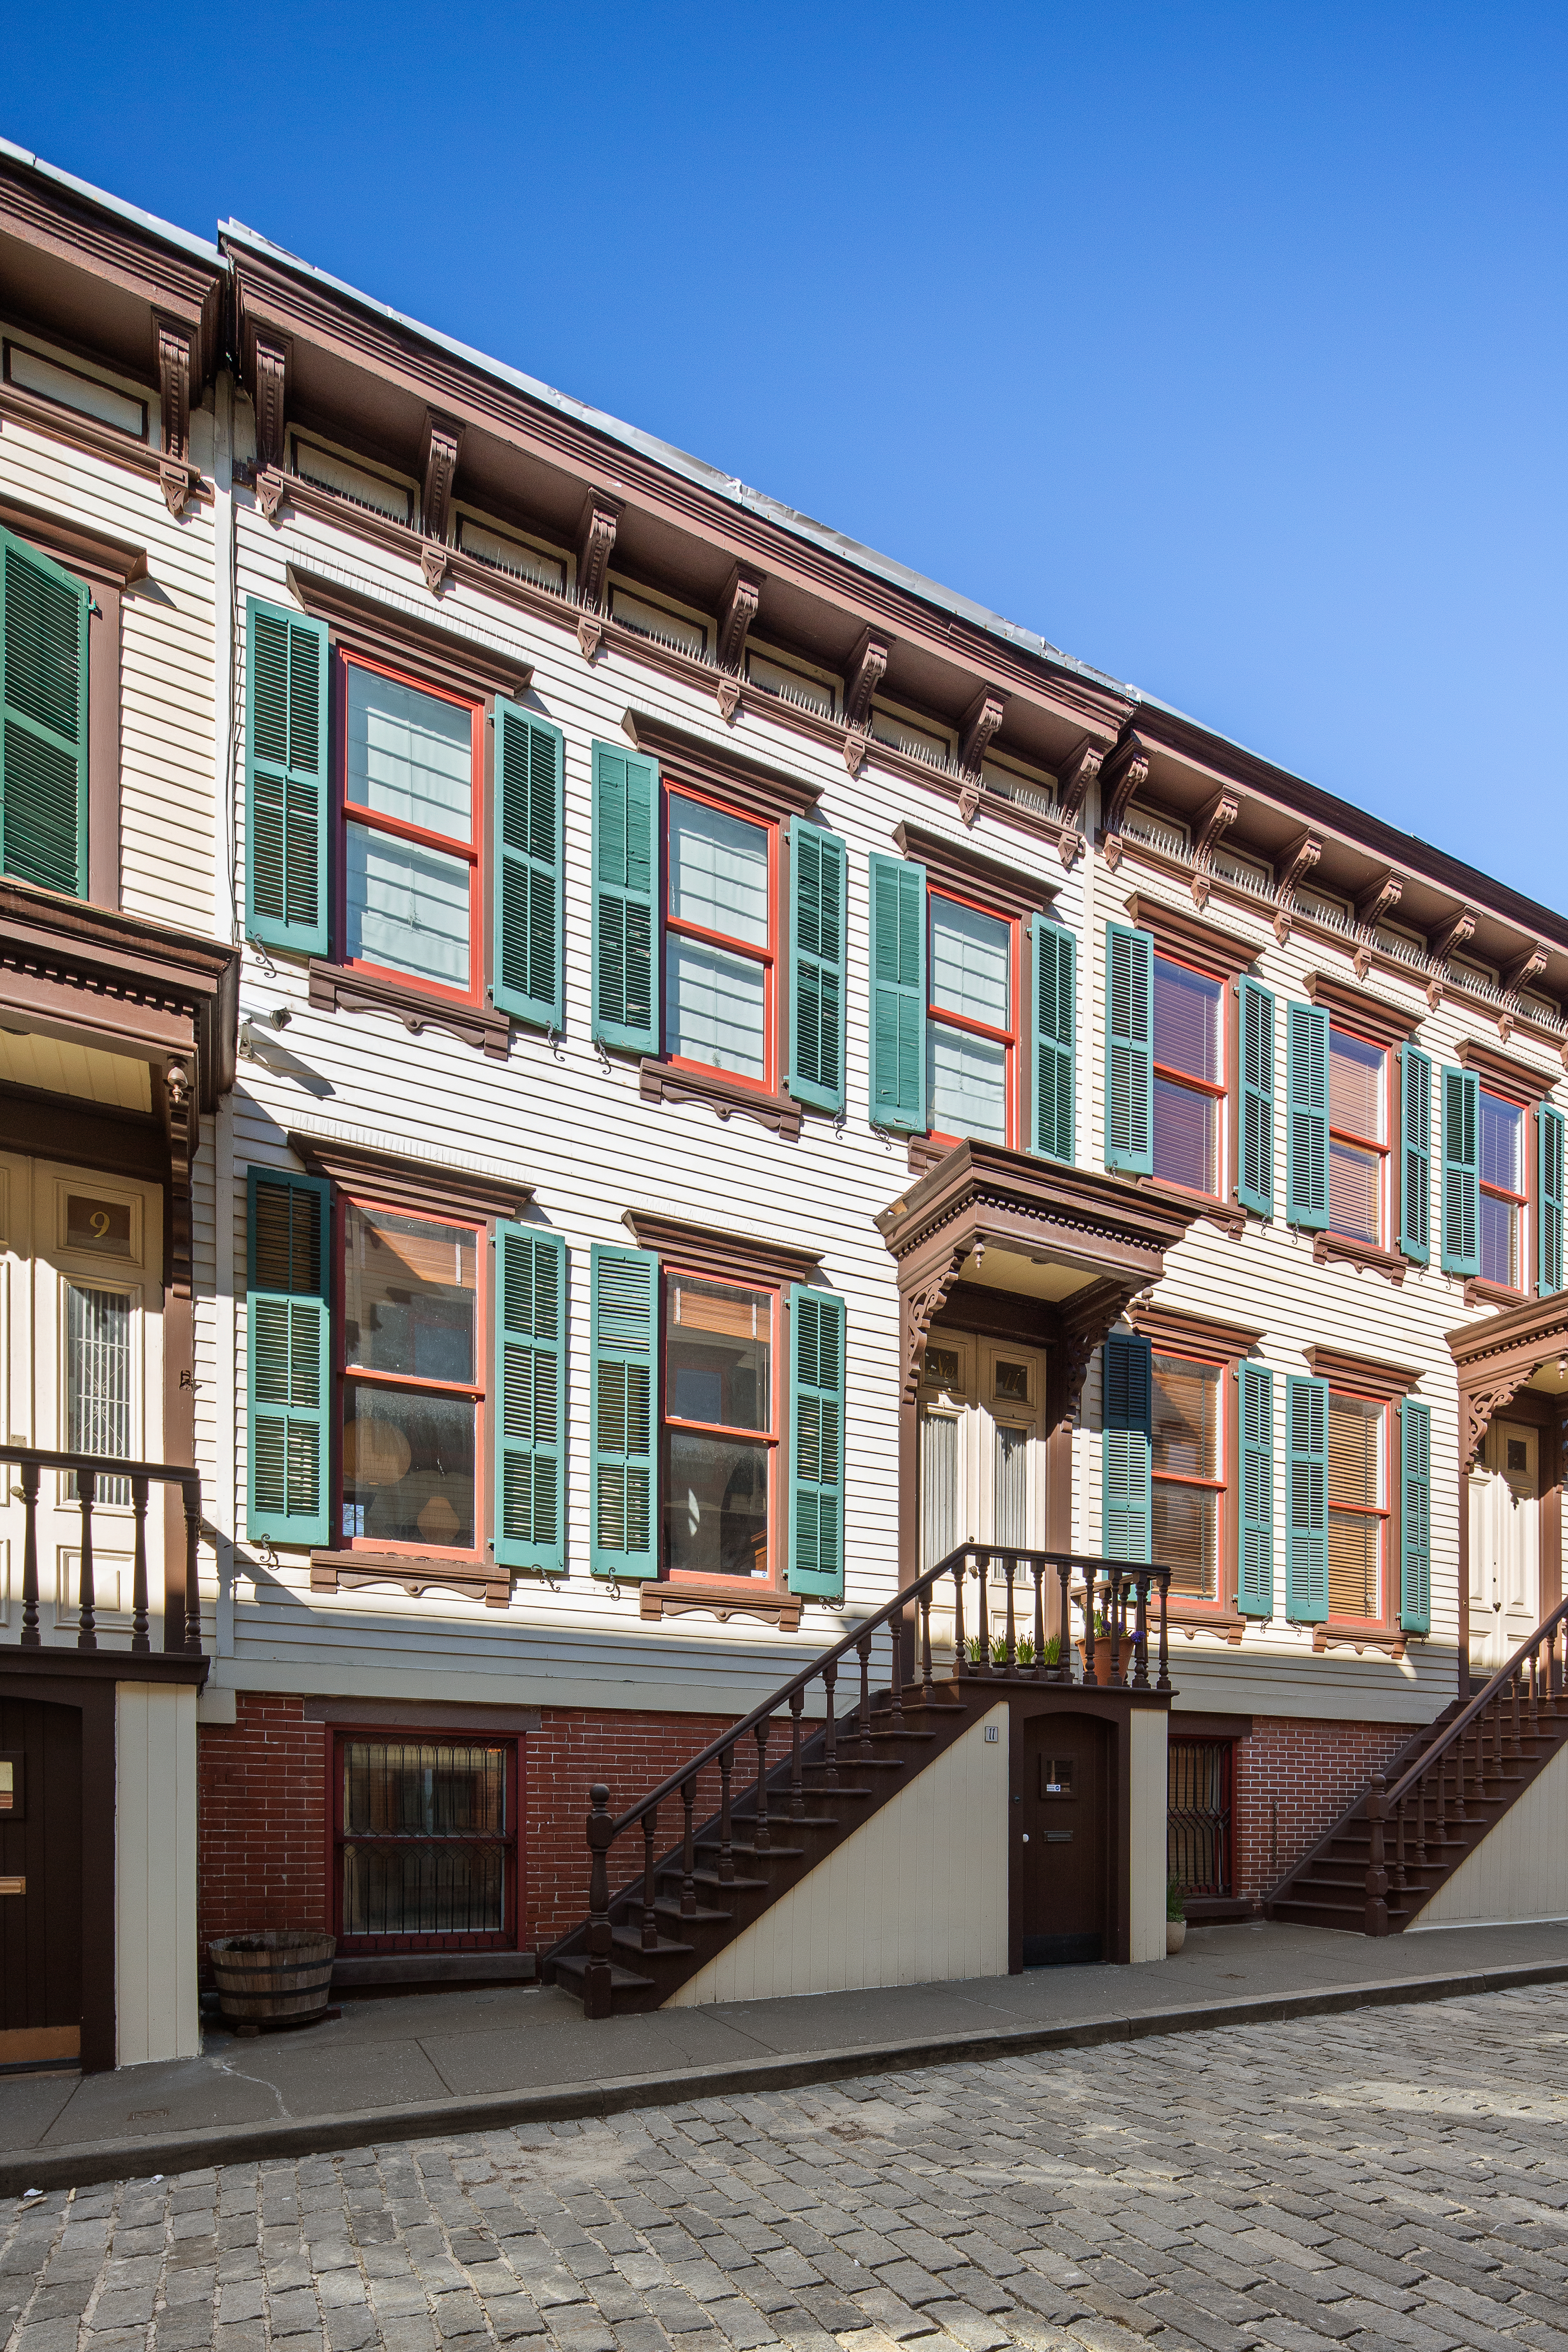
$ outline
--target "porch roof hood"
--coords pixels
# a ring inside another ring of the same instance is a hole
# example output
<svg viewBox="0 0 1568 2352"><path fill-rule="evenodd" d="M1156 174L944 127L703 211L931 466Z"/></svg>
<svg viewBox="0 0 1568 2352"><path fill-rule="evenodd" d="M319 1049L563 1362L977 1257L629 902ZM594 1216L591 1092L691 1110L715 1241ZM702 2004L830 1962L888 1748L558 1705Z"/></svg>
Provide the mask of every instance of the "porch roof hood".
<svg viewBox="0 0 1568 2352"><path fill-rule="evenodd" d="M1568 1384L1559 1367L1568 1360L1568 1290L1500 1309L1446 1335L1456 1365L1463 1419L1463 1466L1468 1470L1476 1461L1491 1418L1526 1387L1537 1388L1552 1396L1562 1397Z"/></svg>

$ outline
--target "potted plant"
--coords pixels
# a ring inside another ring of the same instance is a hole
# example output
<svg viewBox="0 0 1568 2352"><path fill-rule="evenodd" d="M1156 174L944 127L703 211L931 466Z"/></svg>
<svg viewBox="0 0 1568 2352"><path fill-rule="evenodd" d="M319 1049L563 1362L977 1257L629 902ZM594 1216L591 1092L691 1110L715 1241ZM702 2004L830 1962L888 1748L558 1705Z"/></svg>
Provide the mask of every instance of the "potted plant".
<svg viewBox="0 0 1568 2352"><path fill-rule="evenodd" d="M1105 1616L1097 1609L1093 1620L1094 1646L1093 1664L1093 1677L1098 1685L1109 1686L1112 1680L1112 1664L1110 1630ZM1087 1679L1089 1667L1087 1641L1079 1640L1077 1644Z"/></svg>
<svg viewBox="0 0 1568 2352"><path fill-rule="evenodd" d="M1178 1878L1172 1876L1167 1880L1166 1956L1173 1956L1183 1949L1186 1933L1186 1923L1184 1914L1184 1891Z"/></svg>

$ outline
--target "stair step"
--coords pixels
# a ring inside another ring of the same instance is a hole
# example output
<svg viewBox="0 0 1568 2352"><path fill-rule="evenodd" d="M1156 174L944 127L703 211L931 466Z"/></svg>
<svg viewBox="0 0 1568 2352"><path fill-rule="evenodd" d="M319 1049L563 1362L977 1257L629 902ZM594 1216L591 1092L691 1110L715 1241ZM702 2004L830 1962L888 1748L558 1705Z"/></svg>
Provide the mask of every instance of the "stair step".
<svg viewBox="0 0 1568 2352"><path fill-rule="evenodd" d="M804 1858L805 1847L773 1842L767 1849L759 1849L750 1842L733 1837L730 1845L732 1857L747 1856L766 1863ZM715 1853L720 1851L721 1842L718 1838L699 1841L698 1853Z"/></svg>
<svg viewBox="0 0 1568 2352"><path fill-rule="evenodd" d="M863 1754L853 1740L847 1740L840 1749L835 1769L840 1772L851 1770L857 1773L867 1771L903 1769L902 1759ZM830 1768L824 1759L805 1765L806 1773L826 1773ZM840 1791L835 1788L831 1792L837 1796Z"/></svg>
<svg viewBox="0 0 1568 2352"><path fill-rule="evenodd" d="M658 1897L654 1906L657 1916L678 1923L680 1933L689 1934L694 1929L705 1925L723 1925L731 1921L734 1916L731 1910L699 1905L690 1916L681 1914L678 1898Z"/></svg>
<svg viewBox="0 0 1568 2352"><path fill-rule="evenodd" d="M782 1811L769 1811L770 1831L783 1830L792 1837L804 1830L834 1830L841 1826L838 1817L833 1814L811 1814L797 1816ZM733 1816L735 1829L754 1827L755 1815L749 1814ZM835 1796L844 1792L834 1791Z"/></svg>
<svg viewBox="0 0 1568 2352"><path fill-rule="evenodd" d="M654 1990L654 1980L612 1960L609 1964L612 1992ZM557 1982L564 1976L572 1979L579 1989L585 1979L590 1961L587 1955L572 1954L557 1957L552 1965Z"/></svg>
<svg viewBox="0 0 1568 2352"><path fill-rule="evenodd" d="M650 1948L643 1945L639 1928L633 1927L614 1927L612 1933L612 1945L614 1948L636 1953L639 1962L644 1965L657 1957L689 1954L694 1948L690 1943L660 1935L655 1946Z"/></svg>
<svg viewBox="0 0 1568 2352"><path fill-rule="evenodd" d="M747 1891L766 1891L772 1883L766 1878L739 1874L728 1881L721 1880L716 1871L700 1867L693 1872L694 1886L718 1889L726 1896Z"/></svg>

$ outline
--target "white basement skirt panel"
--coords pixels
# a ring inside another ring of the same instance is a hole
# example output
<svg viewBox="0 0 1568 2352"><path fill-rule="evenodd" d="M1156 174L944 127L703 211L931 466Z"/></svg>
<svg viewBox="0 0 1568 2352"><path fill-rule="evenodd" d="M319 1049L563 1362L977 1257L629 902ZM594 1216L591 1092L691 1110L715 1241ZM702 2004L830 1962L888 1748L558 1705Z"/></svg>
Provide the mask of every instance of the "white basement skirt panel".
<svg viewBox="0 0 1568 2352"><path fill-rule="evenodd" d="M196 1693L193 1687L122 1682L117 1685L116 1828L116 2062L120 2065L197 2055L199 2046L196 1921Z"/></svg>
<svg viewBox="0 0 1568 2352"><path fill-rule="evenodd" d="M1410 1932L1463 1926L1568 1920L1568 1747L1563 1747L1500 1819L1417 1916Z"/></svg>

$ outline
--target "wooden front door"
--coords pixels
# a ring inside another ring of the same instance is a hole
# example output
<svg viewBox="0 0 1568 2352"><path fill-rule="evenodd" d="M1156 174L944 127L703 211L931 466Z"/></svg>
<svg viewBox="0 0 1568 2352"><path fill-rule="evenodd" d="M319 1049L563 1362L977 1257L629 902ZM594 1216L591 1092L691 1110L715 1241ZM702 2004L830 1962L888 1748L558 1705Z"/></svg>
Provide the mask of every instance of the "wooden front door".
<svg viewBox="0 0 1568 2352"><path fill-rule="evenodd" d="M1469 1638L1472 1675L1490 1678L1540 1622L1539 1516L1539 1432L1531 1425L1498 1419L1488 1427L1481 1458L1470 1477Z"/></svg>
<svg viewBox="0 0 1568 2352"><path fill-rule="evenodd" d="M75 1708L30 1701L5 1700L0 1702L0 2066L73 2059L80 2053L81 1966L81 1717Z"/></svg>
<svg viewBox="0 0 1568 2352"><path fill-rule="evenodd" d="M1022 1961L1024 1968L1097 1961L1104 1958L1108 1926L1110 1858L1109 1727L1092 1717L1066 1714L1030 1720L1023 1727L1023 1778L1016 1806L1013 1863L1023 1873Z"/></svg>

